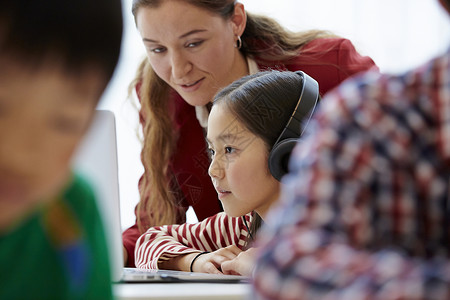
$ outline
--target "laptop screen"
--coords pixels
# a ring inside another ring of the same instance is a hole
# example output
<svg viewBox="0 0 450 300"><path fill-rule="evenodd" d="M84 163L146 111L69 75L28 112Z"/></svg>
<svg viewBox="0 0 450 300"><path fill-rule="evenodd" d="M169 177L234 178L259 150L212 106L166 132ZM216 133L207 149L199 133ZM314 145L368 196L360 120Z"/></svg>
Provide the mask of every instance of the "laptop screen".
<svg viewBox="0 0 450 300"><path fill-rule="evenodd" d="M96 195L97 203L104 225L109 250L112 278L113 282L121 279L123 268L123 260L120 211L118 174L117 145L115 119L114 113L107 110L97 110L90 128L75 155L73 162L73 169L90 183Z"/></svg>

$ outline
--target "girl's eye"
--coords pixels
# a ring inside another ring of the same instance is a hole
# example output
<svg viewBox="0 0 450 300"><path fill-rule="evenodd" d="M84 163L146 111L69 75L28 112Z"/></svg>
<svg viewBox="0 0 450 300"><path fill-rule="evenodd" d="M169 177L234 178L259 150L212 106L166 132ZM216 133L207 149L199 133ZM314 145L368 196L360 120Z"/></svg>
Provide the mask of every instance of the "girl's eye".
<svg viewBox="0 0 450 300"><path fill-rule="evenodd" d="M207 149L209 150L207 150L210 157L213 157L215 153L215 151L213 149L209 148Z"/></svg>
<svg viewBox="0 0 450 300"><path fill-rule="evenodd" d="M232 147L229 146L225 147L225 153L227 154L231 154L235 152L235 149Z"/></svg>

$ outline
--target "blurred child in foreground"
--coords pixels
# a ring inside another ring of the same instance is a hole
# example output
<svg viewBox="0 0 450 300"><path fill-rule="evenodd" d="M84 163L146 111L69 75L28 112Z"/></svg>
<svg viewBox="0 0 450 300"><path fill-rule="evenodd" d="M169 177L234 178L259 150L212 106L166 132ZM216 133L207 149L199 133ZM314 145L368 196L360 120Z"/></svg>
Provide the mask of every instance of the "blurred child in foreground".
<svg viewBox="0 0 450 300"><path fill-rule="evenodd" d="M93 194L88 184L70 170L72 155L90 124L97 104L114 71L119 56L122 33L122 17L120 0L76 1L45 0L39 1L13 0L2 0L0 6L0 267L0 299L108 299L112 297L108 256L103 229Z"/></svg>

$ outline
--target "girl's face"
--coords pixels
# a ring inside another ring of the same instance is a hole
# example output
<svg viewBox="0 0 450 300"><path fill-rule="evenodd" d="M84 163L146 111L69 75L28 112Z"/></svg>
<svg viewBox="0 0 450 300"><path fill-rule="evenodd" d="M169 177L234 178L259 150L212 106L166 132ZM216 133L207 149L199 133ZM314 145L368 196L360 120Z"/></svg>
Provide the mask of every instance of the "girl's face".
<svg viewBox="0 0 450 300"><path fill-rule="evenodd" d="M161 5L155 8L145 7L140 8L136 15L137 27L145 45L149 61L156 74L180 94L192 106L202 106L211 101L218 90L248 73L246 61L243 56L235 46L237 37L241 35L245 27L246 16L242 4L235 4L235 15L229 20L225 20L220 16L182 1L174 0L162 1Z"/></svg>
<svg viewBox="0 0 450 300"><path fill-rule="evenodd" d="M245 128L223 104L213 106L209 117L207 138L212 158L209 170L209 174L215 187L226 213L233 217L241 216L254 210L263 218L272 204L277 201L280 189L280 184L270 173L268 166L268 151L267 146L262 139L256 136Z"/></svg>
<svg viewBox="0 0 450 300"><path fill-rule="evenodd" d="M59 68L45 67L31 70L19 65L2 62L0 74L0 231L13 222L35 208L38 203L45 202L62 188L68 178L72 154L87 129L104 82L98 78L99 73L84 72L81 77L70 77Z"/></svg>

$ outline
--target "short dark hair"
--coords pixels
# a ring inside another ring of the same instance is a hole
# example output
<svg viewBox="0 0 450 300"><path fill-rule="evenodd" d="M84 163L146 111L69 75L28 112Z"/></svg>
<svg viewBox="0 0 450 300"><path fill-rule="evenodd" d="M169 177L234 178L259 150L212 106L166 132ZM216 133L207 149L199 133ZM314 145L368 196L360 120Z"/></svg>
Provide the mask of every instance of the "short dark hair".
<svg viewBox="0 0 450 300"><path fill-rule="evenodd" d="M46 59L57 59L68 72L79 72L84 68L92 65L104 72L107 77L107 82L111 78L119 58L123 26L121 0L0 0L0 56L6 56L29 65L39 66Z"/></svg>

